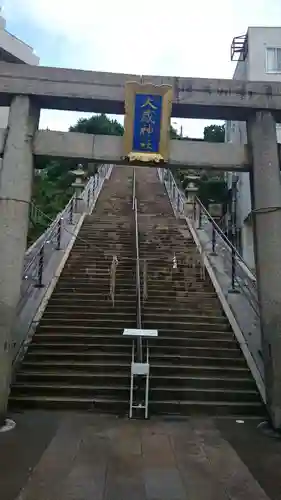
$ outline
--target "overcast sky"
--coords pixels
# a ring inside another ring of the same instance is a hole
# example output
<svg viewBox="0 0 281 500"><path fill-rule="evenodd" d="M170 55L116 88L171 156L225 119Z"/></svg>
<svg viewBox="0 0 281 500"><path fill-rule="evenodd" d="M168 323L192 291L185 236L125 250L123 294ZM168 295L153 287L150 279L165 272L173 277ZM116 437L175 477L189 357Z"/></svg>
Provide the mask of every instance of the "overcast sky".
<svg viewBox="0 0 281 500"><path fill-rule="evenodd" d="M7 21L7 27L9 31L34 47L42 65L68 67L91 70L146 74L150 74L197 77L231 78L236 64L230 61L230 47L233 37L245 33L248 26L281 26L281 0L178 0L174 1L152 0L79 0L75 2L68 0L0 0L4 9L3 14ZM67 130L69 125L77 121L76 113L47 111L42 115L41 126L61 130ZM184 133L193 137L201 135L206 122L189 120L184 122Z"/></svg>

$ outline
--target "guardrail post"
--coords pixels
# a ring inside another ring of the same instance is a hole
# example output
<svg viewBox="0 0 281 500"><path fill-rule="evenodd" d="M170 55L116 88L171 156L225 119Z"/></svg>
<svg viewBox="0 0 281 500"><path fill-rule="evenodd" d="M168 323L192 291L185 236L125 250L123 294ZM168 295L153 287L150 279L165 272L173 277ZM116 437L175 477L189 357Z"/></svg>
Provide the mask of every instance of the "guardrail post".
<svg viewBox="0 0 281 500"><path fill-rule="evenodd" d="M44 245L43 245L40 250L39 254L38 269L37 284L36 282L35 288L42 288L44 287L43 280L44 259Z"/></svg>
<svg viewBox="0 0 281 500"><path fill-rule="evenodd" d="M74 198L71 199L71 200L69 212L69 224L73 224L73 219L74 203ZM76 197L75 199L77 199Z"/></svg>
<svg viewBox="0 0 281 500"><path fill-rule="evenodd" d="M177 211L179 215L180 212L180 196L178 190L177 192Z"/></svg>
<svg viewBox="0 0 281 500"><path fill-rule="evenodd" d="M212 225L212 250L211 255L215 256L217 255L216 250L216 231L214 225Z"/></svg>
<svg viewBox="0 0 281 500"><path fill-rule="evenodd" d="M236 279L236 255L235 248L233 247L231 247L231 288L229 291L229 293L239 293L239 291L236 287L235 281Z"/></svg>
<svg viewBox="0 0 281 500"><path fill-rule="evenodd" d="M194 197L193 204L193 219L195 223L196 221L196 200Z"/></svg>
<svg viewBox="0 0 281 500"><path fill-rule="evenodd" d="M56 250L60 250L61 248L61 240L62 224L62 218L60 218L58 222L57 232L56 245Z"/></svg>
<svg viewBox="0 0 281 500"><path fill-rule="evenodd" d="M197 229L202 229L202 209L200 203L198 206L199 210L198 217L198 225Z"/></svg>

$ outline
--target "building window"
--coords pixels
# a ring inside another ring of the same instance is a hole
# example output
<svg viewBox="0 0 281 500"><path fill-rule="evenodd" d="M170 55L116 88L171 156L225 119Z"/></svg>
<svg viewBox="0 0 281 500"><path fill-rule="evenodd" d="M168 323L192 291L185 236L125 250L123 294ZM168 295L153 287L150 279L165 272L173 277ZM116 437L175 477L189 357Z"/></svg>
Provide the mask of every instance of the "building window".
<svg viewBox="0 0 281 500"><path fill-rule="evenodd" d="M266 72L269 73L281 73L281 46L280 48L274 47L276 48L267 48L266 51Z"/></svg>

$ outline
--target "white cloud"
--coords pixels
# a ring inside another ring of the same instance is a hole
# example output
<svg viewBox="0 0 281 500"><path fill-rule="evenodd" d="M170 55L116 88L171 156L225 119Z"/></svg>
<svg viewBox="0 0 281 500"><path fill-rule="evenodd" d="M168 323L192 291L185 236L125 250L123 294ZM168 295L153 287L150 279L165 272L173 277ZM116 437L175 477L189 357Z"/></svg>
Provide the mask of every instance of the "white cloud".
<svg viewBox="0 0 281 500"><path fill-rule="evenodd" d="M14 19L23 24L27 21L41 30L46 44L57 37L64 42L65 60L70 61L72 67L95 70L129 73L228 78L232 76L234 65L230 61L230 45L233 37L244 33L249 25L273 25L278 18L281 22L281 0L198 0L194 2L187 0L179 0L165 4L162 0L143 0L139 2L128 0L81 0L72 6L70 0L4 0L5 12L8 21ZM191 130L198 130L198 124L193 124ZM51 57L56 66L56 52Z"/></svg>

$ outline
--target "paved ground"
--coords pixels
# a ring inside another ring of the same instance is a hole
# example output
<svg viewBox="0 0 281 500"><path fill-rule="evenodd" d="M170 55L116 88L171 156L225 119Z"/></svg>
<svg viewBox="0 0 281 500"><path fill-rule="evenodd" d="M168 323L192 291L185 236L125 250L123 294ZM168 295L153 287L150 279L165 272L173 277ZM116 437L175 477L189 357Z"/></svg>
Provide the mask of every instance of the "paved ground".
<svg viewBox="0 0 281 500"><path fill-rule="evenodd" d="M130 421L109 416L85 414L31 411L13 416L17 423L16 430L0 435L0 470L1 500L203 500L281 500L281 442L265 436L257 430L257 420L250 420L241 425L230 419L206 419L170 420Z"/></svg>

